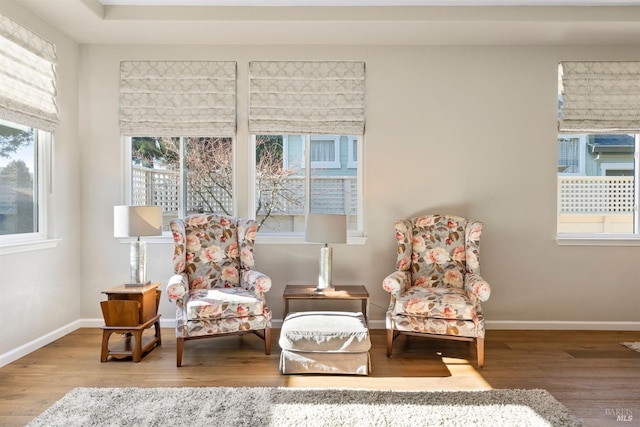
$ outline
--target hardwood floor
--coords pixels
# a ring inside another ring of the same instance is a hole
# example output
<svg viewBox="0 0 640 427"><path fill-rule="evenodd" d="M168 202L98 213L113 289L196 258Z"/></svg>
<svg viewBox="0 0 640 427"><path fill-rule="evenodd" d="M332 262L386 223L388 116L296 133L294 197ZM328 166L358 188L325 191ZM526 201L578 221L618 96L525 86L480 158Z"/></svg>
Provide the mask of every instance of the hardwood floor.
<svg viewBox="0 0 640 427"><path fill-rule="evenodd" d="M474 348L467 343L402 336L395 341L393 358L386 358L385 330L372 330L372 374L367 376L280 375L278 368L279 349L278 342L279 330L273 330L272 351L270 357L263 354L263 341L252 335L236 336L186 342L182 368L175 367L176 342L173 329L162 329L162 345L144 356L139 364L126 359L100 363L101 329L85 328L76 331L0 369L0 426L22 426L28 422L75 387L281 386L288 387L339 387L408 390L456 390L506 388L541 388L547 390L589 426L640 426L640 354L620 345L621 341L640 341L640 332L566 331L487 331L484 369L475 368ZM633 421L616 421L616 413L632 414Z"/></svg>

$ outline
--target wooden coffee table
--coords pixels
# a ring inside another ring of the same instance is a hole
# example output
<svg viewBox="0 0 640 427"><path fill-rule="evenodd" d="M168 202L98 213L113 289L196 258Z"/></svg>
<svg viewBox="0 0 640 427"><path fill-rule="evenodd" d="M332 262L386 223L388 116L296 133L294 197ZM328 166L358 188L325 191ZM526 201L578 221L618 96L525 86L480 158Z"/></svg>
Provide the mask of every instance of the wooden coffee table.
<svg viewBox="0 0 640 427"><path fill-rule="evenodd" d="M284 309L283 320L289 311L289 304L290 300L362 300L362 311L365 318L368 322L368 304L369 294L366 288L361 285L346 285L342 286L338 285L331 289L317 290L316 286L302 285L287 285L283 293L284 305Z"/></svg>

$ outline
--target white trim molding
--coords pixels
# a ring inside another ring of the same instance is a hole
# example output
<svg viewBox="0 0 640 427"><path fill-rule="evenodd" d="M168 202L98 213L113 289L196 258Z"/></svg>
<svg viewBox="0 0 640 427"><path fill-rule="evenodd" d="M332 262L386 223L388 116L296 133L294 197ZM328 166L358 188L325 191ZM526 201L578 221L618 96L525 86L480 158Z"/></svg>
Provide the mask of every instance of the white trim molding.
<svg viewBox="0 0 640 427"><path fill-rule="evenodd" d="M640 331L640 321L513 321L495 321L486 320L485 325L487 330L582 330L615 331Z"/></svg>
<svg viewBox="0 0 640 427"><path fill-rule="evenodd" d="M82 320L77 320L66 325L16 348L0 355L0 368L19 359L22 357L47 345L84 326ZM101 326L105 323L101 320Z"/></svg>

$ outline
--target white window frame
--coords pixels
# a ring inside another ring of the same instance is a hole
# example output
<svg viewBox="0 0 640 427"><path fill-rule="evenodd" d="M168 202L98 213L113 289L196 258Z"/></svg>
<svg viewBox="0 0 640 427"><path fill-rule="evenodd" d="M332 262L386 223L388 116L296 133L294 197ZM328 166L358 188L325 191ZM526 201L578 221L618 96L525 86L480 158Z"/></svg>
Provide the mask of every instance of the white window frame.
<svg viewBox="0 0 640 427"><path fill-rule="evenodd" d="M367 238L364 234L364 193L365 189L364 182L364 175L363 136L359 135L351 138L357 141L357 149L359 154L359 164L356 164L357 168L357 210L358 214L356 230L348 230L347 235L347 244L353 244L360 245L366 243ZM305 243L303 233L299 232L295 233L289 232L278 233L272 232L259 232L256 239L256 243L261 244L298 244ZM248 207L250 212L249 216L255 219L255 167L256 135L250 135L250 156L249 200ZM303 152L309 152L311 137L309 134L302 135L304 145ZM283 160L286 167L288 158L286 139L288 135L283 135ZM305 160L304 171L309 170L308 166L310 162L309 156L304 156ZM308 197L305 201L305 211L309 212ZM306 181L310 179L309 173L305 173ZM339 150L340 135L338 136L337 145Z"/></svg>
<svg viewBox="0 0 640 427"><path fill-rule="evenodd" d="M605 164L601 164L600 167L600 172L602 176L607 176L607 171L612 170L629 171L634 170L634 163L607 163Z"/></svg>
<svg viewBox="0 0 640 427"><path fill-rule="evenodd" d="M359 140L357 137L349 136L347 139L347 151L348 155L347 168L353 169L358 167L357 159L357 153L359 152L358 141Z"/></svg>
<svg viewBox="0 0 640 427"><path fill-rule="evenodd" d="M50 238L48 231L50 197L53 191L52 184L52 133L35 129L35 139L34 143L36 152L36 164L34 168L37 175L36 182L38 230L37 232L5 235L0 236L0 255L23 252L42 249L52 248L56 246L60 239Z"/></svg>
<svg viewBox="0 0 640 427"><path fill-rule="evenodd" d="M340 146L340 136L334 135L313 135L308 139L309 135L304 135L305 139L309 140L305 145L306 152L311 153L311 148L310 143L317 141L332 141L334 149L334 161L312 161L309 154L310 166L311 168L322 169L341 169Z"/></svg>

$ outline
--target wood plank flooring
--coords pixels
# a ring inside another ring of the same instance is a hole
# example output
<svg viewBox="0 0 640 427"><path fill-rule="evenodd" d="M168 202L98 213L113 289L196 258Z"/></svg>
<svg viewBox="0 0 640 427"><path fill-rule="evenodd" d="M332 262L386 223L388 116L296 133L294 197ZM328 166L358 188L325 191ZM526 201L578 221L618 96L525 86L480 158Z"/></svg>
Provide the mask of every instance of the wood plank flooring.
<svg viewBox="0 0 640 427"><path fill-rule="evenodd" d="M144 356L141 362L135 364L128 359L100 363L101 330L97 328L82 328L0 369L0 426L23 426L75 387L283 386L288 387L341 387L404 390L460 390L501 388L546 389L589 426L640 426L640 354L620 345L621 341L640 341L640 332L568 331L522 331L488 330L486 338L485 368L475 368L475 349L469 343L402 336L395 341L393 358L386 358L385 330L372 330L372 374L367 376L280 375L278 368L279 351L278 340L279 330L273 329L272 354L267 357L263 351L263 342L254 335L234 336L186 342L182 368L175 367L176 342L173 329L162 329L162 345ZM616 416L621 411L632 414L632 421L617 421Z"/></svg>

